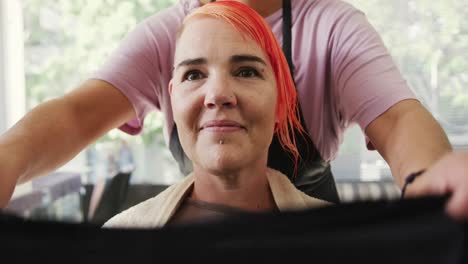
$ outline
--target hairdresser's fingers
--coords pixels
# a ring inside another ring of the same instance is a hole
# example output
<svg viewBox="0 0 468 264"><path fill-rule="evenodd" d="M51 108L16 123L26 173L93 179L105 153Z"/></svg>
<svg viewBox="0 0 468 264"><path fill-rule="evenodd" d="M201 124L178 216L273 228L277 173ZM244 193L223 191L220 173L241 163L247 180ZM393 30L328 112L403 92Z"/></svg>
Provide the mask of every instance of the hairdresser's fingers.
<svg viewBox="0 0 468 264"><path fill-rule="evenodd" d="M429 168L426 172L416 177L412 183L408 184L406 188L405 197L419 197L433 195L441 195L445 194L449 191L447 183L448 179L440 176L443 172L443 167L437 165Z"/></svg>
<svg viewBox="0 0 468 264"><path fill-rule="evenodd" d="M416 178L414 182L408 185L405 197L417 197L431 195L451 195L446 205L446 210L449 215L456 219L468 219L468 152L453 152L445 156L428 169L425 173Z"/></svg>
<svg viewBox="0 0 468 264"><path fill-rule="evenodd" d="M446 206L446 210L448 214L452 217L457 220L468 220L468 184L464 183L463 186L459 185L459 187L453 193L448 202Z"/></svg>

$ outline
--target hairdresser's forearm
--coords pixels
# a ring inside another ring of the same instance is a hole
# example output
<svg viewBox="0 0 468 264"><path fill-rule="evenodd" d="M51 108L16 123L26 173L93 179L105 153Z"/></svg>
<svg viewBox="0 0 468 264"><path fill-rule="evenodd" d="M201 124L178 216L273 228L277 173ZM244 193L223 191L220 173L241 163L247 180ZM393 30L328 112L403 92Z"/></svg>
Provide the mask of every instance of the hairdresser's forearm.
<svg viewBox="0 0 468 264"><path fill-rule="evenodd" d="M377 123L369 129L368 134L374 145L388 163L397 184L402 186L406 177L411 173L428 168L446 154L453 150L446 135L440 126L428 111L417 101L409 100L397 105L377 120Z"/></svg>
<svg viewBox="0 0 468 264"><path fill-rule="evenodd" d="M25 181L39 175L45 174L55 169L74 156L82 147L85 144L82 136L80 136L81 131L73 125L74 115L72 107L67 106L63 99L57 99L48 102L37 107L29 113L11 129L0 138L0 193L3 195L1 204L5 203L5 197L10 197L14 187L17 183Z"/></svg>
<svg viewBox="0 0 468 264"><path fill-rule="evenodd" d="M3 154L12 157L11 165L15 165L14 172L19 173L18 181L23 182L39 175L47 173L57 168L75 156L92 139L81 130L79 125L79 121L73 108L62 99L55 99L39 106L26 115L25 117L1 138L0 144Z"/></svg>
<svg viewBox="0 0 468 264"><path fill-rule="evenodd" d="M101 81L89 81L75 91L59 99L52 100L37 107L30 112L10 130L0 138L0 207L4 207L10 198L16 184L26 181L38 176L46 174L58 168L77 155L80 151L103 135L111 129L116 127L133 117L134 113L132 106L122 93L108 84Z"/></svg>

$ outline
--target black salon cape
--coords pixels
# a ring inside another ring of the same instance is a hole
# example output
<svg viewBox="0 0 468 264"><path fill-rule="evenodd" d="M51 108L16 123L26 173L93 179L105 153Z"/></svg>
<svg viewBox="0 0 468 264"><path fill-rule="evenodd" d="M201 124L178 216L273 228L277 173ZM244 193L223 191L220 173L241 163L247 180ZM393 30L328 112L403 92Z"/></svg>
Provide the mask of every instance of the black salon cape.
<svg viewBox="0 0 468 264"><path fill-rule="evenodd" d="M25 220L5 214L0 214L0 263L178 263L188 261L196 263L315 263L412 263L465 263L465 224L453 221L444 212L445 198L428 198L400 201L358 202L317 209L276 214L247 215L227 221L154 229L140 230L106 229L90 225Z"/></svg>

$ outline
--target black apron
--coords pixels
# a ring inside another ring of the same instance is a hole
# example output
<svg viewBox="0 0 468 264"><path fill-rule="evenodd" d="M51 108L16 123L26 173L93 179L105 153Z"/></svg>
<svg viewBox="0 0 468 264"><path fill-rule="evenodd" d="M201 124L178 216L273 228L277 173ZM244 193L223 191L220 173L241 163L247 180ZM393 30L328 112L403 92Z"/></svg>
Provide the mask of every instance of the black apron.
<svg viewBox="0 0 468 264"><path fill-rule="evenodd" d="M331 170L330 164L322 159L311 138L308 134L302 134L294 128L296 146L300 155L299 157L296 176L294 176L294 160L292 155L283 149L275 132L275 134L269 149L268 163L268 167L281 171L284 174L292 181L297 188L310 196L335 203L339 203L339 198L336 186ZM292 22L291 15L291 4L290 0L283 0L283 50L287 59L291 74L294 77L294 67L292 62L291 49L292 38L291 33ZM185 176L192 171L192 163L185 154L180 143L176 125L174 124L169 144L170 151L178 163L181 171ZM298 99L299 119L305 130L307 128L302 112Z"/></svg>

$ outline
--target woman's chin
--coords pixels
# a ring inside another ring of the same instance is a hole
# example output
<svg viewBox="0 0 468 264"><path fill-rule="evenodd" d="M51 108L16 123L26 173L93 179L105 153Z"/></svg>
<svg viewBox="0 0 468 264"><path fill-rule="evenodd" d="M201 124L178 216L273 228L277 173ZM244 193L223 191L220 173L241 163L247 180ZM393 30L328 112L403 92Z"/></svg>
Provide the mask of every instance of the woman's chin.
<svg viewBox="0 0 468 264"><path fill-rule="evenodd" d="M217 174L223 174L240 172L242 170L246 169L256 163L256 158L262 154L257 152L259 152L259 148L254 148L243 142L235 145L233 141L228 143L220 144L206 144L204 148L198 147L191 154L195 166L207 171L208 173Z"/></svg>
<svg viewBox="0 0 468 264"><path fill-rule="evenodd" d="M214 174L226 174L238 172L243 168L245 168L247 162L246 161L245 156L240 155L236 155L236 153L209 153L212 155L208 155L204 158L200 160L200 166L209 172L209 173Z"/></svg>
<svg viewBox="0 0 468 264"><path fill-rule="evenodd" d="M210 171L217 174L228 174L238 172L244 167L242 163L237 160L231 158L227 158L225 159L221 158L213 162L209 163L208 161L205 167L206 169Z"/></svg>

